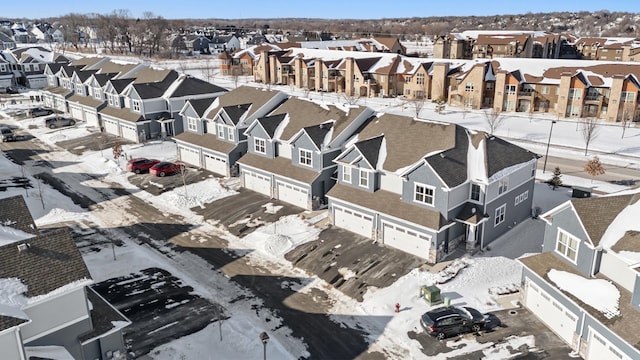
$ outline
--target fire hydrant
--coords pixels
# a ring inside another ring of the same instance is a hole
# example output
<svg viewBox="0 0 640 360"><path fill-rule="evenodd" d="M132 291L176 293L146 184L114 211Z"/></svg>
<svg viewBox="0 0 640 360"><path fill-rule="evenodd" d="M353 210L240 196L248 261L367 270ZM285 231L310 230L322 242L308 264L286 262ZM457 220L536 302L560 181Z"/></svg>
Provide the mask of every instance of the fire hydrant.
<svg viewBox="0 0 640 360"><path fill-rule="evenodd" d="M397 303L395 305L395 312L398 313L400 312L400 305L401 304Z"/></svg>

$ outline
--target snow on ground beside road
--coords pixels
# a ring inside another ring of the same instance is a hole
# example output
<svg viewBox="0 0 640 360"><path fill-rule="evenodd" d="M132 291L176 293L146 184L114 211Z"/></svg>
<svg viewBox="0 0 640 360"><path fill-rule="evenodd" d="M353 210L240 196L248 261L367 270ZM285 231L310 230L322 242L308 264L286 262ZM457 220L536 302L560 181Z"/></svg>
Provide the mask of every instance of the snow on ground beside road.
<svg viewBox="0 0 640 360"><path fill-rule="evenodd" d="M144 158L157 159L161 161L175 161L177 158L177 147L175 142L171 141L151 141L144 144L127 144L122 146L123 153L127 159L140 157Z"/></svg>
<svg viewBox="0 0 640 360"><path fill-rule="evenodd" d="M185 210L198 206L202 207L206 204L219 199L236 194L237 192L233 190L224 188L216 178L210 178L203 181L178 187L173 190L166 192L156 196L155 200Z"/></svg>

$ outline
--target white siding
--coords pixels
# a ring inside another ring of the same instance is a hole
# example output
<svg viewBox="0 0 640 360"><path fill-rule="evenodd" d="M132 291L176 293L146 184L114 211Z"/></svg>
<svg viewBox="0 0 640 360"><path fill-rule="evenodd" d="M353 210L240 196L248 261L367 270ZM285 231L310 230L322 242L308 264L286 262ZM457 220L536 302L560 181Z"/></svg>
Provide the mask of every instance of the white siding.
<svg viewBox="0 0 640 360"><path fill-rule="evenodd" d="M278 156L289 159L291 159L292 155L292 149L290 144L282 143L280 143L278 149Z"/></svg>
<svg viewBox="0 0 640 360"><path fill-rule="evenodd" d="M46 301L24 308L24 312L32 321L21 329L23 340L34 339L44 335L51 330L66 324L78 321L88 317L88 310L85 295L84 288L81 287L71 292L57 297L49 299Z"/></svg>
<svg viewBox="0 0 640 360"><path fill-rule="evenodd" d="M394 174L381 173L380 180L380 188L383 190L399 194L402 194L402 190L403 180L398 176Z"/></svg>
<svg viewBox="0 0 640 360"><path fill-rule="evenodd" d="M603 252L600 267L600 273L608 277L632 293L636 277L636 271L630 268L629 265L615 255L607 252Z"/></svg>
<svg viewBox="0 0 640 360"><path fill-rule="evenodd" d="M0 334L0 349L2 349L2 359L17 359L19 360L24 359L21 349L22 345L18 343L18 339L17 334L15 330L11 330L4 333Z"/></svg>

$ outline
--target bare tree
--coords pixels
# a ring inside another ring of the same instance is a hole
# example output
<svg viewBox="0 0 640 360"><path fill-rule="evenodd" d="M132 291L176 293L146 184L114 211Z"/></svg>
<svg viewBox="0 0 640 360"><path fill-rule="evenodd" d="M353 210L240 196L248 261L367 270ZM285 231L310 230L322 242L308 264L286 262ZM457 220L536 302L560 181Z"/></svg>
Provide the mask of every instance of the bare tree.
<svg viewBox="0 0 640 360"><path fill-rule="evenodd" d="M211 58L210 57L206 57L204 61L204 66L201 70L203 78L208 82L213 82L215 74L215 70L213 62Z"/></svg>
<svg viewBox="0 0 640 360"><path fill-rule="evenodd" d="M625 102L625 105L623 111L621 120L622 130L622 134L621 138L624 138L626 130L626 129L630 124L633 120L634 116L634 111L633 107L635 106L635 103L629 102Z"/></svg>
<svg viewBox="0 0 640 360"><path fill-rule="evenodd" d="M485 119L489 127L489 132L492 136L496 130L501 126L504 121L504 117L503 117L501 112L494 108L490 109L484 110Z"/></svg>
<svg viewBox="0 0 640 360"><path fill-rule="evenodd" d="M599 131L599 119L595 117L588 117L580 120L579 126L585 142L585 156L587 155L589 146L591 142L597 138Z"/></svg>
<svg viewBox="0 0 640 360"><path fill-rule="evenodd" d="M356 105L360 97L359 95L354 95L356 94L350 95L345 94L347 93L343 93L342 92L341 97L348 105Z"/></svg>
<svg viewBox="0 0 640 360"><path fill-rule="evenodd" d="M603 165L600 161L598 157L599 156L594 156L592 159L588 160L584 167L584 171L591 176L592 176L592 181L595 176L601 175L605 173L605 169Z"/></svg>

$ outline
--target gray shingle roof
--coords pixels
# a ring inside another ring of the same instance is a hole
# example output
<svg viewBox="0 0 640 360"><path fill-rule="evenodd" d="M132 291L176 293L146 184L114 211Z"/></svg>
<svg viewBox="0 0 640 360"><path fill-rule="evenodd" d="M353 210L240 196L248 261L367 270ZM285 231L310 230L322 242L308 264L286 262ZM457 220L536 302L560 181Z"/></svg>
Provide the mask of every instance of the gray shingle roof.
<svg viewBox="0 0 640 360"><path fill-rule="evenodd" d="M244 114L251 109L251 102L246 104L242 104L227 106L223 107L223 111L228 115L233 124L237 125Z"/></svg>
<svg viewBox="0 0 640 360"><path fill-rule="evenodd" d="M174 71L167 73L165 77L161 81L149 82L142 82L137 77L134 82L133 86L135 90L141 99L147 99L158 98L165 94L165 93L173 83L178 77L178 73Z"/></svg>
<svg viewBox="0 0 640 360"><path fill-rule="evenodd" d="M204 113L208 107L212 104L216 97L210 97L208 98L198 99L194 99L188 100L194 110L200 117L204 116Z"/></svg>
<svg viewBox="0 0 640 360"><path fill-rule="evenodd" d="M385 137L381 135L376 137L359 142L354 145L359 151L366 160L372 167L374 169L376 169L380 153L382 141Z"/></svg>
<svg viewBox="0 0 640 360"><path fill-rule="evenodd" d="M640 195L636 194L628 194L630 195L609 196L605 197L572 199L571 202L594 246L598 246L602 237L615 218L628 206L634 203L640 199Z"/></svg>
<svg viewBox="0 0 640 360"><path fill-rule="evenodd" d="M497 137L488 136L488 140L486 142L486 156L488 177L492 176L496 173L504 169L514 165L527 162L538 157L538 155Z"/></svg>
<svg viewBox="0 0 640 360"><path fill-rule="evenodd" d="M246 86L241 86L218 97L219 101L219 105L204 116L211 121L221 108L226 106L251 103L252 106L248 114L250 116L264 106L269 101L281 92L274 90L267 90Z"/></svg>
<svg viewBox="0 0 640 360"><path fill-rule="evenodd" d="M277 157L273 159L268 159L262 156L250 153L247 153L237 161L241 164L249 166L292 179L293 179L306 184L311 184L319 176L319 172L299 166L295 166L291 163L291 159L281 157Z"/></svg>
<svg viewBox="0 0 640 360"><path fill-rule="evenodd" d="M286 116L286 114L280 114L278 115L268 116L257 119L258 123L260 123L263 128L272 140L276 130L279 125L284 119Z"/></svg>
<svg viewBox="0 0 640 360"><path fill-rule="evenodd" d="M135 80L133 79L117 79L113 80L109 80L114 89L119 94L130 84Z"/></svg>
<svg viewBox="0 0 640 360"><path fill-rule="evenodd" d="M20 195L7 198L0 199L0 224L14 228L30 234L37 234L38 232L32 216L28 208L24 199L21 195Z"/></svg>
<svg viewBox="0 0 640 360"><path fill-rule="evenodd" d="M310 139L311 139L318 149L321 149L323 143L326 136L329 132L333 126L333 123L329 122L318 125L310 126L304 128L304 132L306 132Z"/></svg>
<svg viewBox="0 0 640 360"><path fill-rule="evenodd" d="M177 87L171 96L172 97L181 97L195 95L214 93L226 92L227 90L221 87L203 80L189 76L184 79Z"/></svg>
<svg viewBox="0 0 640 360"><path fill-rule="evenodd" d="M0 278L17 278L28 287L26 297L32 297L47 294L54 290L78 280L91 279L91 276L72 237L69 228L61 228L34 237L29 239L16 242L0 247ZM21 244L29 244L28 248L22 251L17 248Z"/></svg>

